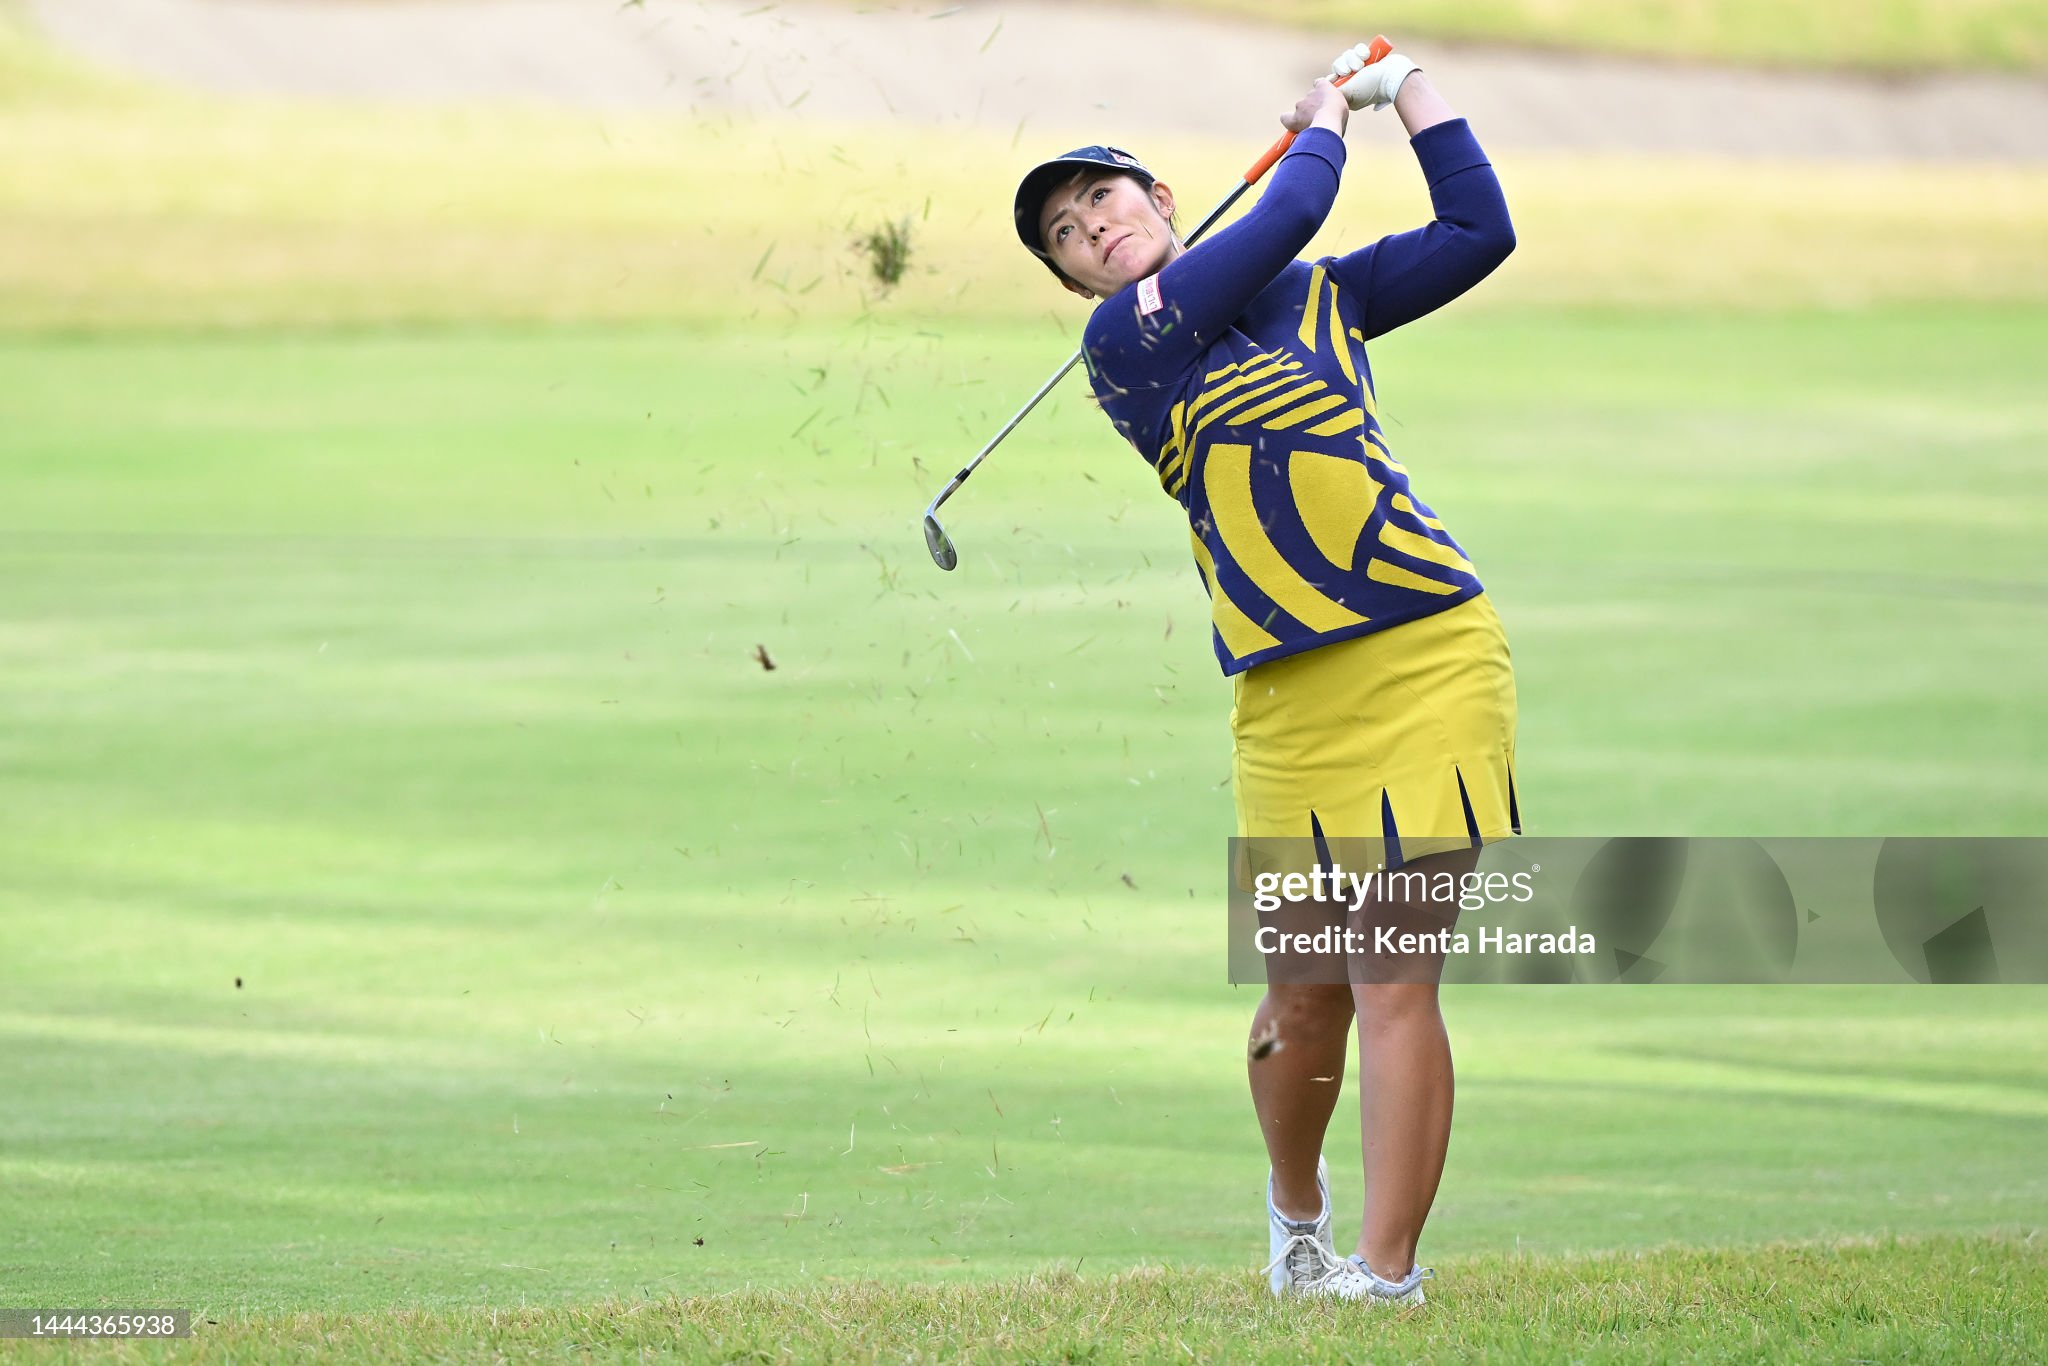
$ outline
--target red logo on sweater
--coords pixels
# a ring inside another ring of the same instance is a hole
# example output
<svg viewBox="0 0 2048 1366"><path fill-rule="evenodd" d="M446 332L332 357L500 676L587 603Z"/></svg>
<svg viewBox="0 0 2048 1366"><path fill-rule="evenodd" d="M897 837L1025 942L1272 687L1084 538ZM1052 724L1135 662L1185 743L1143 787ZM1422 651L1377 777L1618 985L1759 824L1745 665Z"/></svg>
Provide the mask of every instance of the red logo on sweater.
<svg viewBox="0 0 2048 1366"><path fill-rule="evenodd" d="M1147 316L1160 310L1163 306L1159 278L1156 274L1139 282L1137 290L1138 308L1139 316Z"/></svg>

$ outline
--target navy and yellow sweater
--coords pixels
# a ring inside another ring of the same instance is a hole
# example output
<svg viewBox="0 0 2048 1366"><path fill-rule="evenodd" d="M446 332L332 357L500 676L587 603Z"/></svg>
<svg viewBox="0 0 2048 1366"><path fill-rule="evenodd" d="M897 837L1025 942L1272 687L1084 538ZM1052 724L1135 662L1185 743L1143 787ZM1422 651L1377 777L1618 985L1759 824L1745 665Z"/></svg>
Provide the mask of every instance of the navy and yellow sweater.
<svg viewBox="0 0 2048 1366"><path fill-rule="evenodd" d="M1300 134L1255 209L1149 278L1126 287L1097 306L1084 333L1084 355L1095 392L1115 426L1149 462L1188 515L1194 555L1211 599L1215 651L1225 673L1446 610L1483 591L1471 563L1428 506L1417 500L1378 423L1364 342L1446 304L1485 277L1513 250L1513 231L1497 178L1463 119L1428 128L1410 140L1430 185L1435 221L1348 254L1307 263L1294 259L1320 227L1334 200L1346 154L1341 137L1317 127Z"/></svg>

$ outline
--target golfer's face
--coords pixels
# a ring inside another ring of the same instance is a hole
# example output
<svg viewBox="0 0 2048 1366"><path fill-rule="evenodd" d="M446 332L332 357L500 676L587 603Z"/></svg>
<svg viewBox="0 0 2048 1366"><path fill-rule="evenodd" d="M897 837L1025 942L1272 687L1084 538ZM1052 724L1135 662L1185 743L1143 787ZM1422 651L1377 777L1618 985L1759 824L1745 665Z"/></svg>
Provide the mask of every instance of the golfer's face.
<svg viewBox="0 0 2048 1366"><path fill-rule="evenodd" d="M1127 175L1107 172L1085 172L1053 190L1040 211L1041 236L1055 264L1069 278L1102 298L1127 284L1157 272L1167 261L1172 240L1171 231L1154 192L1165 193L1163 185L1149 189Z"/></svg>

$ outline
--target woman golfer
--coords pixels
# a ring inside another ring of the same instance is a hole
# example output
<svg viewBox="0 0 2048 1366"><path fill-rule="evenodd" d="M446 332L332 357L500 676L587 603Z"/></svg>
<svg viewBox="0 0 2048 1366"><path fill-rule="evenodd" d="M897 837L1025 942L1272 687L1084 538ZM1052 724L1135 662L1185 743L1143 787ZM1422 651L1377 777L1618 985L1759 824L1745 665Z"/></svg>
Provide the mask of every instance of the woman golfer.
<svg viewBox="0 0 2048 1366"><path fill-rule="evenodd" d="M1191 250L1173 235L1174 194L1131 155L1106 145L1083 148L1033 168L1016 193L1015 222L1022 241L1075 293L1100 300L1084 332L1085 363L1101 406L1188 514L1193 554L1211 601L1215 655L1234 682L1233 779L1240 837L1281 839L1325 862L1342 842L1427 888L1473 870L1480 845L1520 832L1512 779L1517 703L1506 637L1470 560L1418 493L1380 428L1365 343L1458 297L1504 261L1515 241L1500 185L1472 133L1410 61L1394 54L1370 65L1364 45L1340 56L1333 74L1357 73L1344 88L1319 79L1282 123L1298 135L1253 211ZM1269 983L1252 1036L1281 1043L1251 1063L1251 1090L1270 1158L1267 1205L1272 1290L1401 1304L1423 1301L1415 1250L1442 1173L1452 1116L1453 1064L1436 994L1442 955L1424 956L1421 968L1318 984ZM1296 260L1330 211L1344 166L1347 113L1394 105L1429 184L1435 221L1342 255ZM1361 1235L1349 1260L1335 1254L1322 1143L1340 1088L1354 1018L1359 1038L1365 1194ZM1442 928L1456 904L1398 891L1367 903L1368 923Z"/></svg>

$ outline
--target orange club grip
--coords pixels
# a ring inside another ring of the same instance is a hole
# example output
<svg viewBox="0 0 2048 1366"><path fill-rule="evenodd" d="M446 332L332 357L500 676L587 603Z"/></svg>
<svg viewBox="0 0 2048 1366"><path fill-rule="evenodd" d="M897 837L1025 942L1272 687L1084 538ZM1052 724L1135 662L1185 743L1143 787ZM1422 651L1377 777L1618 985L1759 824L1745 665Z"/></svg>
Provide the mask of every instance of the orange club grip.
<svg viewBox="0 0 2048 1366"><path fill-rule="evenodd" d="M1298 134L1287 131L1241 177L1246 185L1256 184L1287 151ZM1383 35L1378 35L1370 42L1368 68L1391 53L1393 44ZM1354 71L1332 83L1340 87L1358 73Z"/></svg>

